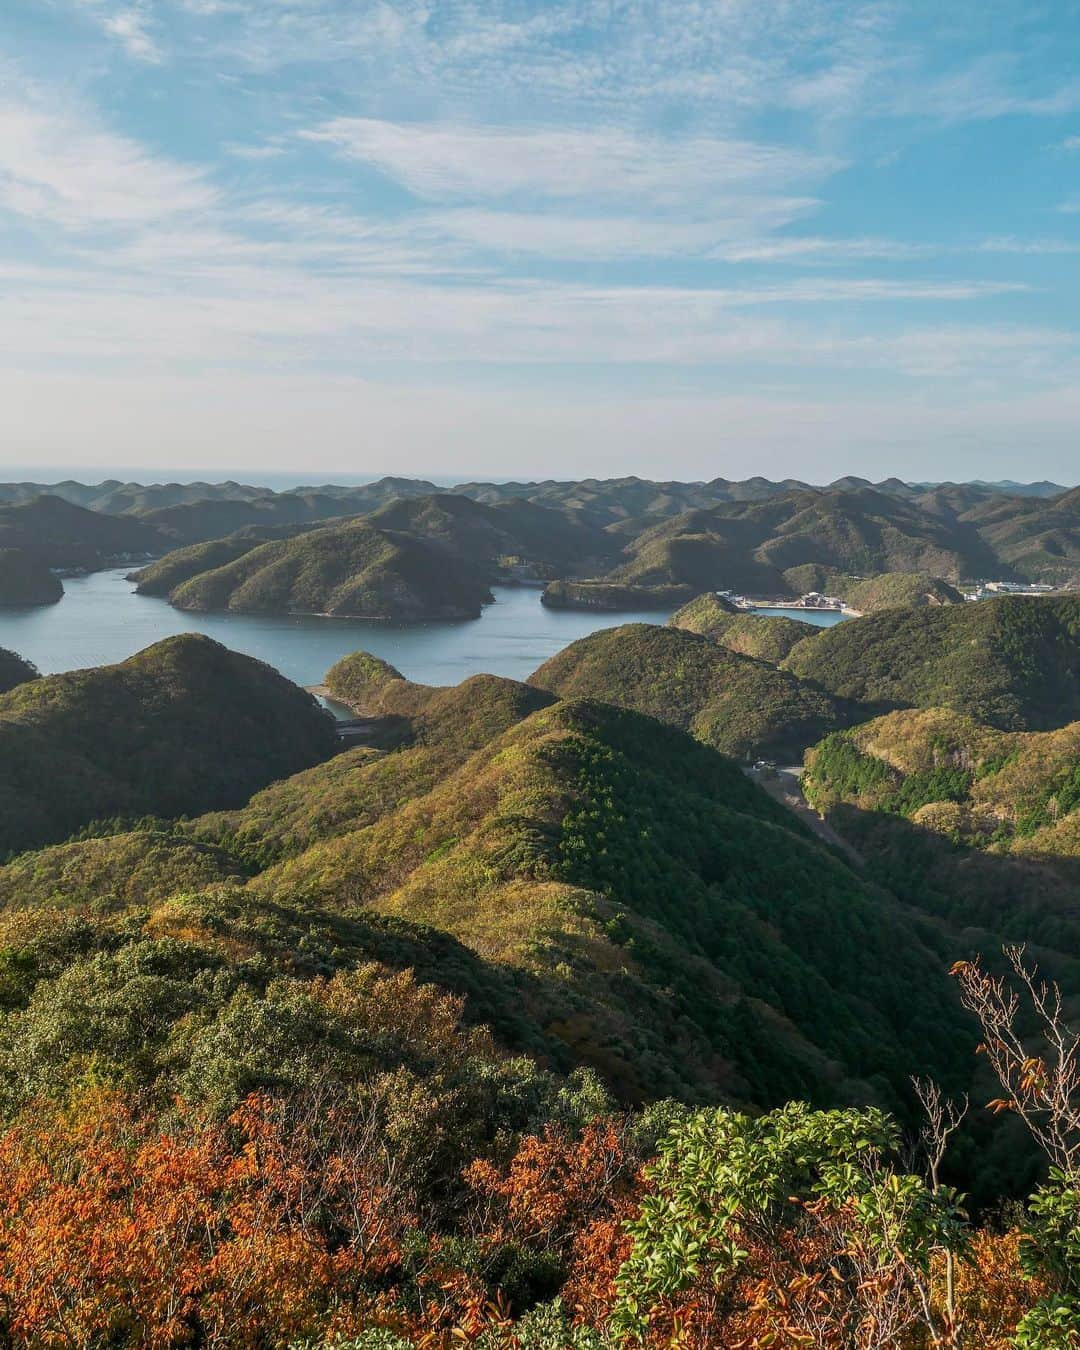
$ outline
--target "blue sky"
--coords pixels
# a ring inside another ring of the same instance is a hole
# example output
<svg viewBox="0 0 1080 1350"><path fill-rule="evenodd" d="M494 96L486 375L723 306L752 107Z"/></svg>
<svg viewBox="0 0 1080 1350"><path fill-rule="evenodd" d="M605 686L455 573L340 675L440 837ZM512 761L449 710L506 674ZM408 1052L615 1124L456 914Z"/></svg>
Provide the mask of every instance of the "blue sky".
<svg viewBox="0 0 1080 1350"><path fill-rule="evenodd" d="M635 472L659 477L838 476L1080 478L1080 7L1072 0L917 0L865 4L824 0L243 0L6 0L0 10L0 463L359 473L391 472L531 477Z"/></svg>

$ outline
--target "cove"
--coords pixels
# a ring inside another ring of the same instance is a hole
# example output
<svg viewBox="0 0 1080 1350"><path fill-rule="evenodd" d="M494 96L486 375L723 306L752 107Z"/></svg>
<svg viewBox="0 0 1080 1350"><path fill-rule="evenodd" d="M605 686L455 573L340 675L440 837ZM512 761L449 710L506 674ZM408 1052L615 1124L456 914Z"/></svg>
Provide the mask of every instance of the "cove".
<svg viewBox="0 0 1080 1350"><path fill-rule="evenodd" d="M367 650L396 666L409 680L449 686L481 671L522 680L568 644L596 630L633 622L664 623L669 615L653 611L609 613L544 608L537 588L494 587L495 603L485 608L480 619L399 627L369 621L302 616L183 612L161 599L137 596L122 569L65 579L65 596L56 606L0 611L0 644L33 661L44 674L115 663L168 636L186 632L201 632L240 652L261 659L301 686L318 684L334 661L358 649ZM833 621L840 616L797 612L800 619Z"/></svg>

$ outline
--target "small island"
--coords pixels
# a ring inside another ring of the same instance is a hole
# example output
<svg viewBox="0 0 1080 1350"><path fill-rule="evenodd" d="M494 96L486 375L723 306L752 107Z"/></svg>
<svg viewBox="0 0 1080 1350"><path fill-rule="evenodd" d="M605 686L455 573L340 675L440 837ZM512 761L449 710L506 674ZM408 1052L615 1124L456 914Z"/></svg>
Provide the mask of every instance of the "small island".
<svg viewBox="0 0 1080 1350"><path fill-rule="evenodd" d="M56 603L63 598L64 589L59 577L53 574L45 563L21 548L0 548L0 606L7 607L48 605Z"/></svg>
<svg viewBox="0 0 1080 1350"><path fill-rule="evenodd" d="M399 623L479 618L482 606L493 599L483 569L428 542L401 532L380 529L361 520L268 542L232 540L180 550L132 576L142 593L167 594L170 603L181 610L297 613L376 619Z"/></svg>

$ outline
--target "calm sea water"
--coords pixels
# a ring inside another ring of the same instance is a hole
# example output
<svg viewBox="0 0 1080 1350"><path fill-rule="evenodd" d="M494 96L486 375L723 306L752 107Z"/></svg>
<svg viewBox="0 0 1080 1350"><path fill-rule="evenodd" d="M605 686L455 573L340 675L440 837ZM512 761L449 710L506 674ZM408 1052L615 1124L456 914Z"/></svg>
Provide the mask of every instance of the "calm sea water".
<svg viewBox="0 0 1080 1350"><path fill-rule="evenodd" d="M480 671L522 679L571 642L596 630L630 622L666 622L666 613L609 613L550 610L541 605L539 589L495 587L496 603L485 608L479 620L435 623L403 629L367 621L305 617L186 613L172 608L164 600L136 595L121 571L113 570L65 580L65 597L57 605L32 609L0 611L0 644L33 661L44 674L117 662L166 637L186 631L204 633L235 650L259 658L302 686L319 683L335 660L358 649L368 650L395 665L407 678L424 683L450 685ZM813 621L834 622L840 616L795 614Z"/></svg>
<svg viewBox="0 0 1080 1350"><path fill-rule="evenodd" d="M766 609L751 611L760 617L781 616L796 619L820 627L830 627L850 617L840 611L830 610L809 610L798 608L770 607Z"/></svg>

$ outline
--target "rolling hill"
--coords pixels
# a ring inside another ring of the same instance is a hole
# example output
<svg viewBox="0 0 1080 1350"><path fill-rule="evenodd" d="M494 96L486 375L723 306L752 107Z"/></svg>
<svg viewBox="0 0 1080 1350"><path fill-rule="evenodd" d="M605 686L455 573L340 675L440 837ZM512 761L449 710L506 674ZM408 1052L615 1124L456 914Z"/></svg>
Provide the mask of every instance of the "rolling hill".
<svg viewBox="0 0 1080 1350"><path fill-rule="evenodd" d="M588 567L616 553L609 536L571 510L552 510L527 501L511 499L492 506L461 495L446 493L397 499L371 514L368 521L375 527L420 537L446 550L450 554L488 569L493 580L504 570L501 559L516 558L529 565L542 577L553 569Z"/></svg>
<svg viewBox="0 0 1080 1350"><path fill-rule="evenodd" d="M328 757L338 747L331 722L311 697L262 664L198 635L169 638L119 665L36 679L18 685L0 698L0 854L59 840L104 817L175 816L242 802L257 788Z"/></svg>
<svg viewBox="0 0 1080 1350"><path fill-rule="evenodd" d="M765 662L729 650L710 639L679 628L632 624L590 634L564 649L530 676L530 683L563 697L596 699L646 714L688 732L704 743L739 758L795 756L829 730L848 725L854 710L844 701Z"/></svg>
<svg viewBox="0 0 1080 1350"><path fill-rule="evenodd" d="M707 592L691 601L676 612L669 621L671 626L708 637L733 652L778 666L797 643L817 632L816 625L783 615L757 614L740 610L712 592Z"/></svg>
<svg viewBox="0 0 1080 1350"><path fill-rule="evenodd" d="M153 527L134 517L110 516L72 504L57 496L38 496L23 505L0 506L0 549L19 549L45 567L92 570L116 563L152 556L163 549L163 536Z"/></svg>
<svg viewBox="0 0 1080 1350"><path fill-rule="evenodd" d="M824 630L793 647L783 668L826 689L838 698L855 700L880 711L902 707L950 707L1004 730L1046 730L1080 718L1080 599L1079 595L1055 597L1004 597L971 604L889 610Z"/></svg>
<svg viewBox="0 0 1080 1350"><path fill-rule="evenodd" d="M183 609L314 613L412 622L438 618L476 618L491 595L482 570L412 535L378 529L360 520L258 545L205 572L198 572L169 591L169 600ZM238 545L227 542L218 550L208 548L204 556L230 556ZM182 571L191 563L190 555L182 561Z"/></svg>

